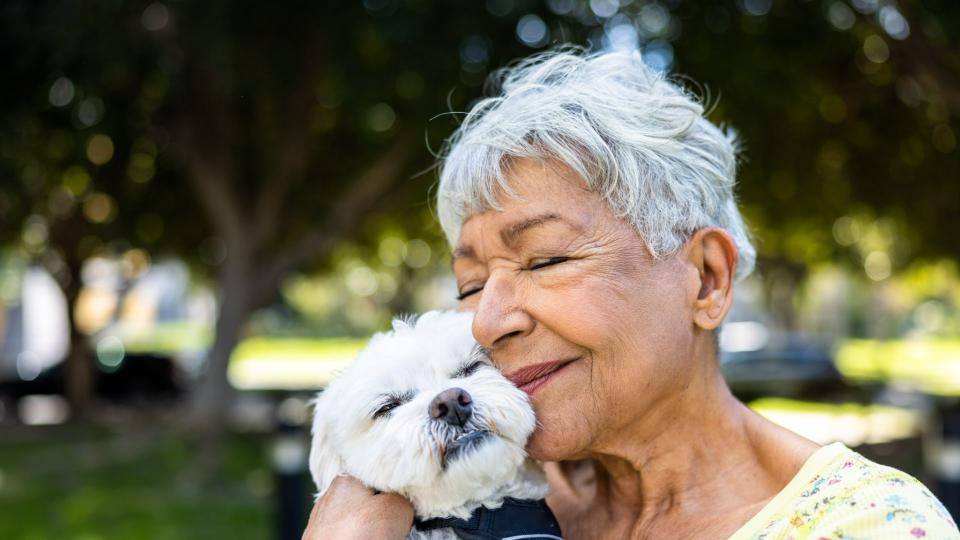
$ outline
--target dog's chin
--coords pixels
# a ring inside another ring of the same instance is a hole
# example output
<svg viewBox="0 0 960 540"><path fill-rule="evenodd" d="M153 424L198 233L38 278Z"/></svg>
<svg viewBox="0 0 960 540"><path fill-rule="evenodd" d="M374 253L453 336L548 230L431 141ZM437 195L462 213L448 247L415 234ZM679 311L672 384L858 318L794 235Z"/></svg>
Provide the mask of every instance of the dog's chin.
<svg viewBox="0 0 960 540"><path fill-rule="evenodd" d="M525 457L523 448L490 431L477 430L463 435L450 443L439 465L438 477L443 484L454 485L464 482L474 485L495 485L513 477L515 469L521 466Z"/></svg>
<svg viewBox="0 0 960 540"><path fill-rule="evenodd" d="M429 481L409 486L403 492L413 503L417 515L422 518L443 516L468 517L473 508L482 503L494 503L504 496L498 494L509 490L523 478L525 454L522 447L490 431L479 430L464 434L448 443L443 461L438 462L435 456L432 461L436 477Z"/></svg>
<svg viewBox="0 0 960 540"><path fill-rule="evenodd" d="M453 464L465 460L470 456L495 439L496 435L487 430L478 430L465 433L454 439L447 444L442 455L441 464L441 468L445 471Z"/></svg>

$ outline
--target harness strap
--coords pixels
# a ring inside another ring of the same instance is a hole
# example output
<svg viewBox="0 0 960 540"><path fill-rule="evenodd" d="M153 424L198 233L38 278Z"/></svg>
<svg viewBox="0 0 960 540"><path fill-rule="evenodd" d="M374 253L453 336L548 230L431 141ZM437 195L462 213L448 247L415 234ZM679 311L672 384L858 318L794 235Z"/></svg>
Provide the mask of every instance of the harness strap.
<svg viewBox="0 0 960 540"><path fill-rule="evenodd" d="M559 524L547 505L543 500L521 500L506 497L501 507L494 509L478 507L468 519L451 518L434 518L427 520L415 520L414 525L417 530L424 531L451 528L460 540L562 540Z"/></svg>

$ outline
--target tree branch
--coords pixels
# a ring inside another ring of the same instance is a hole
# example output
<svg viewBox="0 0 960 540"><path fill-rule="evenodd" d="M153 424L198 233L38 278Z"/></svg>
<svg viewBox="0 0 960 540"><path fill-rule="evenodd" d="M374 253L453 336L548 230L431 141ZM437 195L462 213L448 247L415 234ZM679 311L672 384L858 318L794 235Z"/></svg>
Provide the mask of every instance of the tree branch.
<svg viewBox="0 0 960 540"><path fill-rule="evenodd" d="M282 127L270 154L277 157L276 164L258 193L253 216L253 243L258 249L270 242L276 234L279 216L286 198L293 187L305 179L310 157L311 142L310 123L306 120L317 105L315 90L317 77L325 68L326 34L317 33L315 41L304 47L300 69L300 82L293 93L284 100L283 112L280 116Z"/></svg>
<svg viewBox="0 0 960 540"><path fill-rule="evenodd" d="M296 242L276 257L261 275L257 288L258 296L264 298L271 296L280 280L289 273L329 254L335 243L357 229L366 217L369 209L385 194L407 178L402 173L414 153L418 138L400 135L392 146L363 173L351 182L347 192L342 195L326 220L306 233Z"/></svg>
<svg viewBox="0 0 960 540"><path fill-rule="evenodd" d="M229 157L221 155L205 154L198 150L192 128L187 124L181 124L176 130L176 143L172 145L174 157L186 168L188 181L198 200L211 222L215 230L225 241L231 247L243 245L245 228L242 208L230 182L232 167Z"/></svg>

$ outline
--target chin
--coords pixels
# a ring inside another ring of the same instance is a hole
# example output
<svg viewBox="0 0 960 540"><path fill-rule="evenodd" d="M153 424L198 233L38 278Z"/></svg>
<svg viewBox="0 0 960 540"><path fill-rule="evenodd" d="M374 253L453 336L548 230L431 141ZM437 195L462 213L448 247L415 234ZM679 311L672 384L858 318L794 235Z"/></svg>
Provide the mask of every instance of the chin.
<svg viewBox="0 0 960 540"><path fill-rule="evenodd" d="M526 450L529 457L538 461L559 461L573 459L580 449L576 438L570 436L570 432L561 428L553 429L548 425L538 427L527 441Z"/></svg>

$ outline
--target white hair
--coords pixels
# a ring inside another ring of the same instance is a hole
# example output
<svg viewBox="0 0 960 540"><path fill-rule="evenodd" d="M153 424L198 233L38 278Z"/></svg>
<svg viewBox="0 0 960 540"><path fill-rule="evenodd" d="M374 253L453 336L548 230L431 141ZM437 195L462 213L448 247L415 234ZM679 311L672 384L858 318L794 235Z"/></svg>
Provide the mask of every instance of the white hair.
<svg viewBox="0 0 960 540"><path fill-rule="evenodd" d="M560 162L580 176L590 190L601 195L615 213L634 224L652 256L658 259L676 253L693 232L704 227L721 227L731 234L739 251L738 279L753 271L755 251L733 195L738 147L735 131L721 129L704 118L704 106L694 97L643 62L638 51L586 54L569 48L538 54L500 71L501 95L480 99L445 145L441 154L437 209L439 221L451 246L457 242L463 222L474 213L489 209L500 209L496 194L516 195L506 181L512 161L518 158Z"/></svg>

